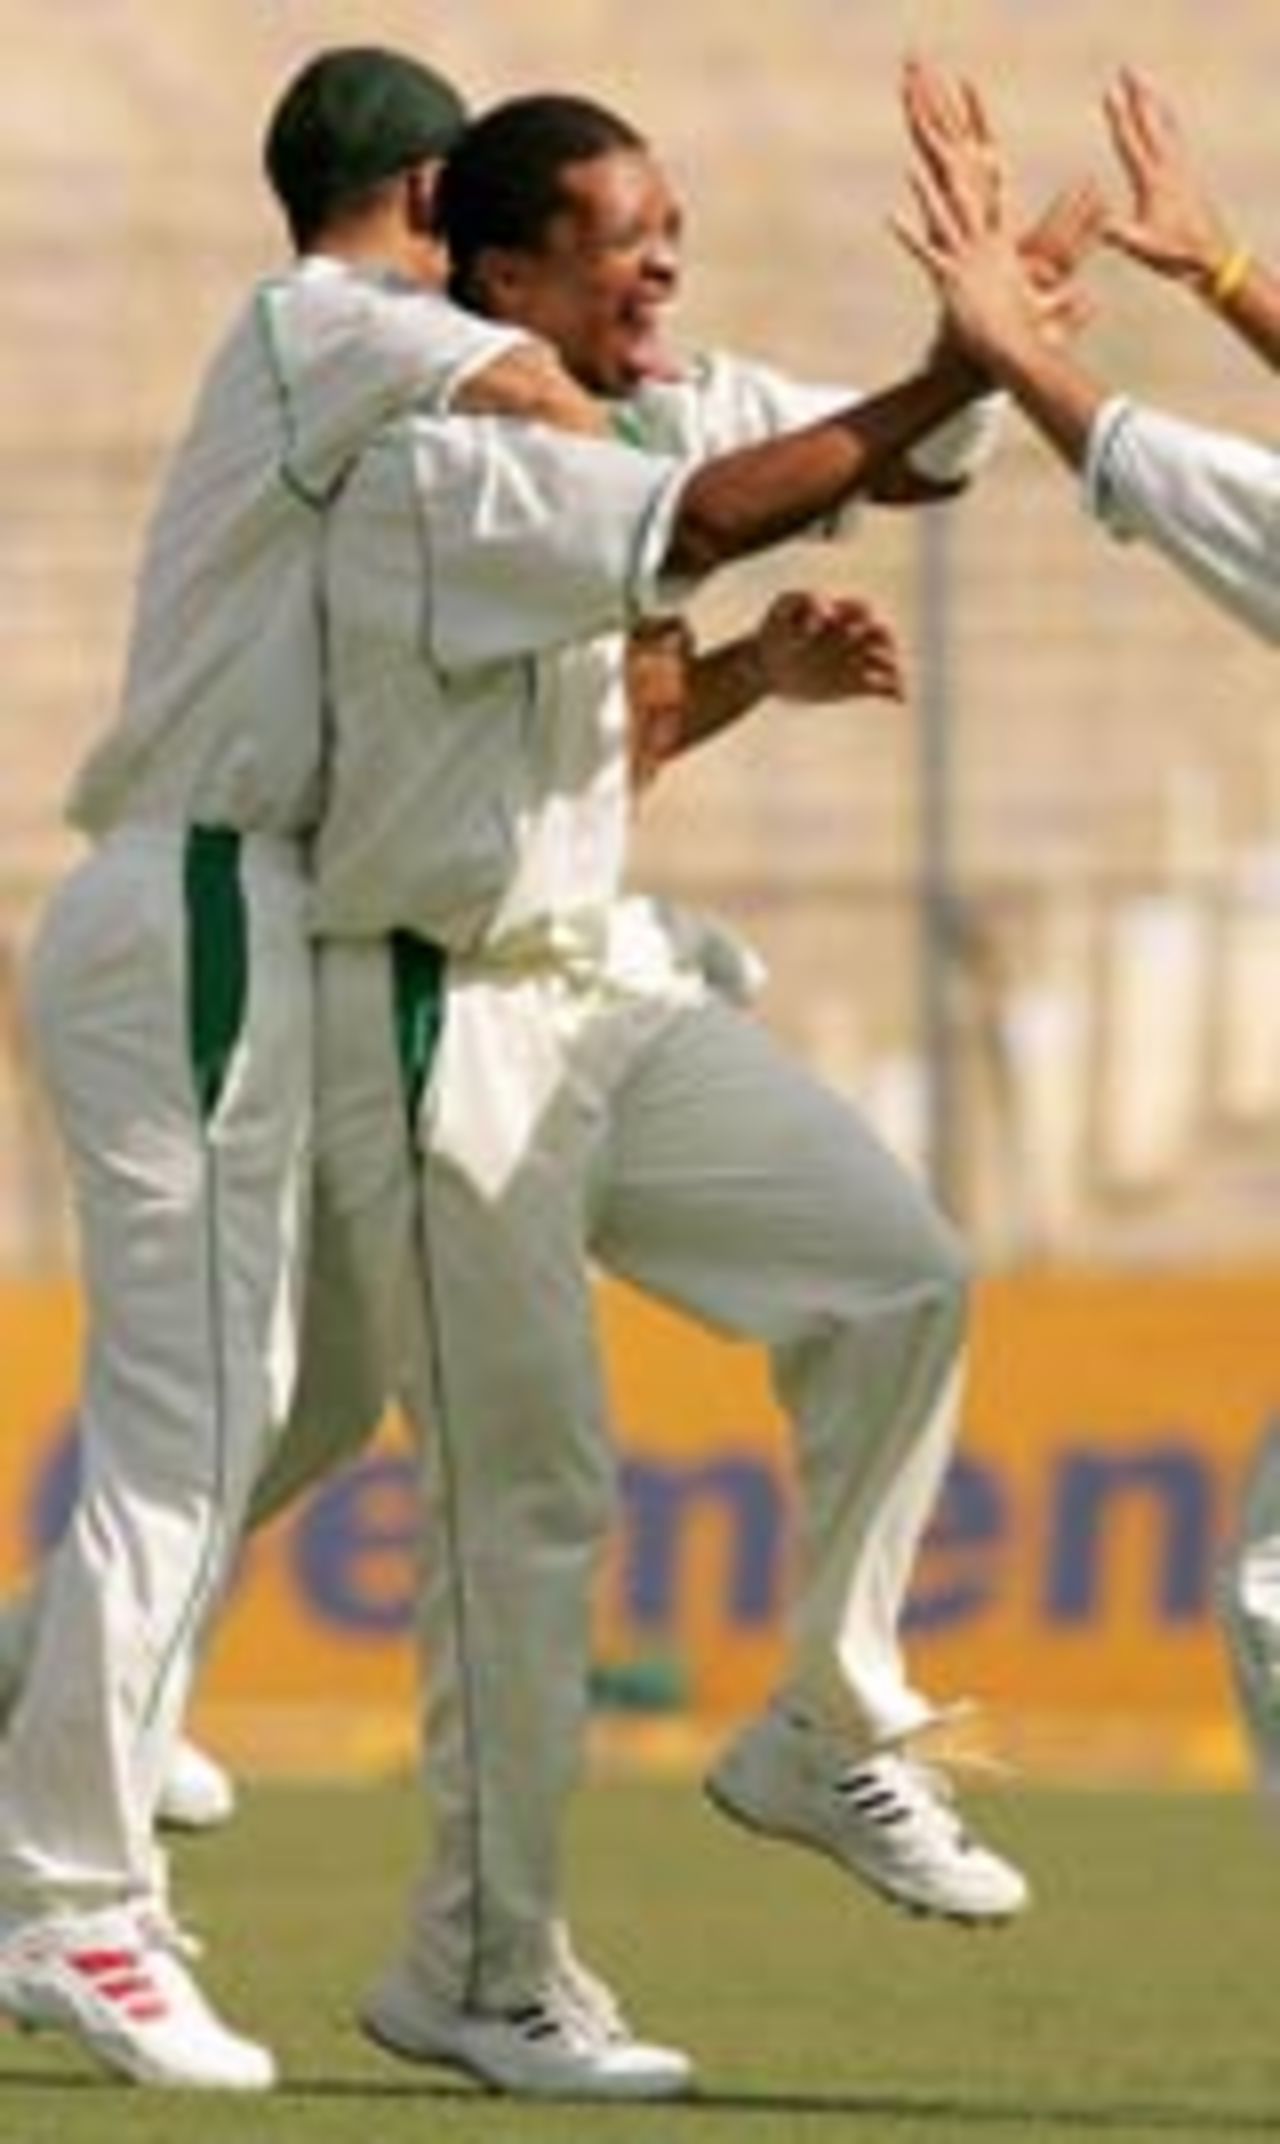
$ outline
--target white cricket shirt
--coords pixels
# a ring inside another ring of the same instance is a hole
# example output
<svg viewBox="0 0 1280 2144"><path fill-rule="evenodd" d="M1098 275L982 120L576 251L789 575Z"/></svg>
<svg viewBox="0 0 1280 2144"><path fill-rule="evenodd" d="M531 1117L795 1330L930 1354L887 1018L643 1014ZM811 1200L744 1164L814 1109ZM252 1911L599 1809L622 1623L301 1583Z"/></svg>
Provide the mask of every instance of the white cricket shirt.
<svg viewBox="0 0 1280 2144"><path fill-rule="evenodd" d="M534 437L509 426L473 427L471 457L460 457L458 427L400 427L368 455L333 518L327 579L338 752L316 859L316 922L323 935L374 935L409 927L458 951L561 952L600 962L599 936L624 884L631 821L624 627L628 616L651 607L684 467L816 420L856 399L850 388L800 383L767 366L719 353L697 358L680 379L646 387L618 411L618 432L645 454Z"/></svg>
<svg viewBox="0 0 1280 2144"><path fill-rule="evenodd" d="M467 315L433 294L397 279L313 255L258 286L209 368L186 437L175 454L145 545L120 714L72 787L68 815L89 834L102 834L123 820L213 824L293 837L311 828L318 808L322 749L321 664L317 602L319 541L324 509L362 445L390 415L414 405L444 409L460 382L525 336Z"/></svg>
<svg viewBox="0 0 1280 2144"><path fill-rule="evenodd" d="M689 463L495 418L398 422L365 452L329 517L325 579L335 740L329 798L314 858L316 927L328 935L379 935L403 926L462 952L541 928L548 919L609 903L619 884L626 842L626 714L616 633L659 602L658 582Z"/></svg>

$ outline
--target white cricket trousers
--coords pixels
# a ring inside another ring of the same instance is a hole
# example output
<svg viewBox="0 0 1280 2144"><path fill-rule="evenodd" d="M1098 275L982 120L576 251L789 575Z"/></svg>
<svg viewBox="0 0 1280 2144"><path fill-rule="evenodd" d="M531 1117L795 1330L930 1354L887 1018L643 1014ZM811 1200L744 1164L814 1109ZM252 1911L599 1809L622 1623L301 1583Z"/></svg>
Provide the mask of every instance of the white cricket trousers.
<svg viewBox="0 0 1280 2144"><path fill-rule="evenodd" d="M401 1395L422 1428L425 1516L422 1628L427 1674L425 1769L434 1818L433 1856L416 1901L410 1945L421 1980L444 2001L495 2009L525 2001L544 1976L561 1896L563 1825L583 1746L594 1577L617 1507L616 1463L591 1300L590 1259L725 1333L764 1343L794 1435L801 1495L786 1693L867 1747L910 1733L932 1710L906 1679L898 1628L913 1559L952 1448L968 1281L966 1258L948 1226L847 1105L791 1060L755 1021L688 983L640 996L546 972L508 976L449 970L439 1042L417 1121L421 1334L414 1338L393 1179L406 1132L376 1100L395 1076L388 961L373 948L327 948L320 962L321 1157L387 1299L398 1302Z"/></svg>
<svg viewBox="0 0 1280 2144"><path fill-rule="evenodd" d="M147 1892L155 1879L152 1815L209 1620L239 1541L246 1499L293 1389L310 1144L312 987L303 877L293 844L213 830L127 827L107 838L54 896L36 939L28 984L33 1037L69 1159L81 1236L87 1334L80 1416L82 1474L70 1522L42 1579L34 1651L0 1754L0 1902L11 1911L99 1904Z"/></svg>

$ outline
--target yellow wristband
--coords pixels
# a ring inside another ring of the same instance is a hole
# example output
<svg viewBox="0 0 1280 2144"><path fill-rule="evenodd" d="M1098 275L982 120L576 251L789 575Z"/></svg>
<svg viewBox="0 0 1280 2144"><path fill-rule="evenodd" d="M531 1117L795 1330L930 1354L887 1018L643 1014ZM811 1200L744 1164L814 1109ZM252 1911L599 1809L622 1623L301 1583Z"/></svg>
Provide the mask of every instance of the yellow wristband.
<svg viewBox="0 0 1280 2144"><path fill-rule="evenodd" d="M1214 270L1206 286L1206 296L1212 305L1220 308L1239 292L1247 278L1253 265L1253 253L1247 245L1238 244L1231 247Z"/></svg>

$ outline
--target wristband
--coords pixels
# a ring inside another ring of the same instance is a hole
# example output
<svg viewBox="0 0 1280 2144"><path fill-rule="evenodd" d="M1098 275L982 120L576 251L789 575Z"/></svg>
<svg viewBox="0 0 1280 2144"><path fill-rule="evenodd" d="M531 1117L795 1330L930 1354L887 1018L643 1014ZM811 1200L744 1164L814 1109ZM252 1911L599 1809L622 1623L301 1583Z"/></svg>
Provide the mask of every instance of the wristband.
<svg viewBox="0 0 1280 2144"><path fill-rule="evenodd" d="M1240 291L1253 266L1253 253L1245 244L1235 244L1225 254L1212 273L1207 283L1205 293L1211 305L1219 309Z"/></svg>

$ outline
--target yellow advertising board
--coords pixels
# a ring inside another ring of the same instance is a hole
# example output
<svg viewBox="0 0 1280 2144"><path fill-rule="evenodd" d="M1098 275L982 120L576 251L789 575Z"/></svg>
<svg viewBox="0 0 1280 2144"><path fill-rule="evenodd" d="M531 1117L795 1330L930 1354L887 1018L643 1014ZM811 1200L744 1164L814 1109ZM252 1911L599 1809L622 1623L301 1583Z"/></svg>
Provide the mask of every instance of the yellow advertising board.
<svg viewBox="0 0 1280 2144"><path fill-rule="evenodd" d="M978 1292L973 1364L963 1441L917 1570L907 1635L918 1680L940 1698L967 1693L991 1705L995 1740L1019 1762L1058 1771L1229 1777L1241 1764L1213 1613L1214 1580L1253 1450L1280 1414L1280 1271L1140 1275L1040 1271L988 1280ZM616 1740L668 1751L760 1703L782 1668L792 1488L787 1436L758 1353L718 1341L628 1293L607 1287L600 1298L620 1440L620 1517L598 1604L598 1716ZM259 1536L247 1550L200 1694L204 1728L246 1767L351 1766L397 1762L412 1748L414 1493L412 1459L393 1422L364 1457ZM78 1308L72 1287L11 1284L0 1293L0 1580L17 1579L55 1535L73 1480Z"/></svg>

